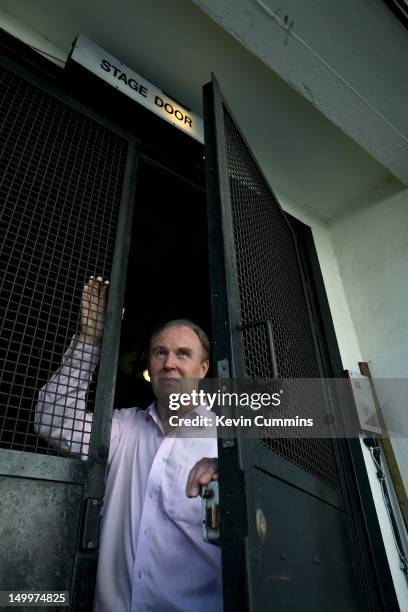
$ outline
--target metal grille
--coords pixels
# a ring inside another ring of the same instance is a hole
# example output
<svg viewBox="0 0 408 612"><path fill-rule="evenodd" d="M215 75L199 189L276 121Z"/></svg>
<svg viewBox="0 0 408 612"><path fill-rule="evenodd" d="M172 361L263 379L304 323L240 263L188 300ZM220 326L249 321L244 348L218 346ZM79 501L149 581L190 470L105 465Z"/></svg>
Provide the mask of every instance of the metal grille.
<svg viewBox="0 0 408 612"><path fill-rule="evenodd" d="M270 320L272 324L279 378L320 378L309 316L293 236L281 211L226 109L224 109L226 149L232 211L234 240L237 265L241 317L243 325L260 320ZM332 487L338 488L338 476L331 441L325 438L304 440L276 438L276 430L265 428L261 433L261 444L272 450ZM271 358L268 346L265 327L253 327L242 331L246 374L257 379L272 378ZM319 385L315 389L317 405L322 406L324 402ZM296 415L296 402L301 398L292 398L292 408Z"/></svg>
<svg viewBox="0 0 408 612"><path fill-rule="evenodd" d="M128 144L117 135L0 66L0 231L2 236L0 259L3 272L0 283L1 341L2 354L0 398L0 447L39 453L56 454L62 451L52 449L49 440L40 440L33 430L33 413L39 390L61 364L61 359L73 335L78 332L80 299L83 285L88 276L97 273L109 278Z"/></svg>

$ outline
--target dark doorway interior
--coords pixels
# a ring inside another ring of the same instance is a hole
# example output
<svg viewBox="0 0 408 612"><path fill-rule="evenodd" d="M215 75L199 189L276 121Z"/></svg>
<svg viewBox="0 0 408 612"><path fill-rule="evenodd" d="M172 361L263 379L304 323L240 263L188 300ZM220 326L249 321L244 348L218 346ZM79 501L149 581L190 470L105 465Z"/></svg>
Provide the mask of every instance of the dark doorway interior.
<svg viewBox="0 0 408 612"><path fill-rule="evenodd" d="M188 318L199 324L210 335L210 299L208 272L206 194L201 188L163 168L145 161L140 163L138 178L125 298L125 313L123 322L115 401L115 408L137 406L144 408L153 400L150 385L143 379L143 372L146 366L146 352L149 335L157 326L171 319Z"/></svg>

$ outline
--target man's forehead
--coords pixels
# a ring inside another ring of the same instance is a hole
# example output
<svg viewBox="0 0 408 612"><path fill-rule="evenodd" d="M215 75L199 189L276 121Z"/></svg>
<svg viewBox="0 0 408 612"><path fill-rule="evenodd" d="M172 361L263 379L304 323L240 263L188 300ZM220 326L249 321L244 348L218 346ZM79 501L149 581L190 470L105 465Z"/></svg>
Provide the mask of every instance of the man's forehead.
<svg viewBox="0 0 408 612"><path fill-rule="evenodd" d="M200 346L200 341L197 335L193 330L186 326L180 325L167 327L163 330L152 340L151 347L162 346L169 344L174 344L186 346Z"/></svg>

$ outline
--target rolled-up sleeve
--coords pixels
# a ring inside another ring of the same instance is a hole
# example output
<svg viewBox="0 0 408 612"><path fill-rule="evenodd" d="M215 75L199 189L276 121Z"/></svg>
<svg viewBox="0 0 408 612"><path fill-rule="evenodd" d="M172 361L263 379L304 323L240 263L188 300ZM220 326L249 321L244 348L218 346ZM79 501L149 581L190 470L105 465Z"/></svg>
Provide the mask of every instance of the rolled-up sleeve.
<svg viewBox="0 0 408 612"><path fill-rule="evenodd" d="M34 424L35 432L57 449L86 459L89 452L90 435L92 427L93 414L86 411L86 396L92 376L99 359L99 348L94 346L80 343L73 338L70 346L64 356L61 366L39 392L38 399L35 409Z"/></svg>

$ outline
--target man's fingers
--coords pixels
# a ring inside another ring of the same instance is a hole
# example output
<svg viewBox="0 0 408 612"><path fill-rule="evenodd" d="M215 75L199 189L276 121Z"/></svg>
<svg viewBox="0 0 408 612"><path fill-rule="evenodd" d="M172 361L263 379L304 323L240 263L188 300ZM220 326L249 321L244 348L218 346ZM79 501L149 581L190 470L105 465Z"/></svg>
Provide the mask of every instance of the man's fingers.
<svg viewBox="0 0 408 612"><path fill-rule="evenodd" d="M194 478L190 484L186 489L187 497L196 497L200 494L200 490L201 486L207 485L210 481L218 479L218 473L208 470Z"/></svg>
<svg viewBox="0 0 408 612"><path fill-rule="evenodd" d="M106 298L109 286L109 281L107 280L105 280L100 289L100 298L102 301L103 305L105 304L106 300Z"/></svg>
<svg viewBox="0 0 408 612"><path fill-rule="evenodd" d="M102 275L90 276L84 284L82 292L81 303L81 331L80 335L85 343L93 344L97 344L101 341L104 327L107 291L109 286L109 281L103 279Z"/></svg>
<svg viewBox="0 0 408 612"><path fill-rule="evenodd" d="M200 486L208 484L212 480L218 479L218 463L216 459L205 458L199 461L192 469L187 480L186 491L186 495L189 497L196 497L200 492Z"/></svg>
<svg viewBox="0 0 408 612"><path fill-rule="evenodd" d="M208 470L208 464L203 462L202 459L200 462L196 463L192 470L191 471L188 478L187 487L190 487L199 482L204 473Z"/></svg>
<svg viewBox="0 0 408 612"><path fill-rule="evenodd" d="M90 290L89 286L85 283L83 287L82 296L82 300L88 302L90 297Z"/></svg>
<svg viewBox="0 0 408 612"><path fill-rule="evenodd" d="M99 275L95 278L94 276L89 277L88 281L84 283L83 292L83 296L85 300L94 304L97 304L100 298L106 299L106 296L109 285L109 281L107 280L104 281L103 276Z"/></svg>
<svg viewBox="0 0 408 612"><path fill-rule="evenodd" d="M186 487L186 492L187 496L190 496L189 493L192 487L192 484L195 478L195 474L196 466L194 466L192 470L190 472L188 476Z"/></svg>
<svg viewBox="0 0 408 612"><path fill-rule="evenodd" d="M97 301L99 294L102 278L101 276L97 276L97 278L91 280L90 278L91 293L93 300L93 301Z"/></svg>
<svg viewBox="0 0 408 612"><path fill-rule="evenodd" d="M203 485L208 484L211 480L216 479L218 479L218 473L213 471L207 470L199 479L199 483Z"/></svg>
<svg viewBox="0 0 408 612"><path fill-rule="evenodd" d="M191 471L189 475L186 487L186 493L187 497L195 497L199 494L198 475L198 471L197 464Z"/></svg>

